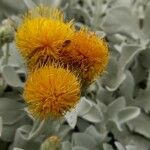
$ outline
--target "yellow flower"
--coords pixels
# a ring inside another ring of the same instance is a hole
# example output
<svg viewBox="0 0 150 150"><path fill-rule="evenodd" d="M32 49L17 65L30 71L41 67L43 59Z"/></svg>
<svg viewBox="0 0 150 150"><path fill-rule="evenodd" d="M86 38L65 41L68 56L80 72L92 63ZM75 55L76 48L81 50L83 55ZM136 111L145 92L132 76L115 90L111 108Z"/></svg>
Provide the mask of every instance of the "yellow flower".
<svg viewBox="0 0 150 150"><path fill-rule="evenodd" d="M47 66L40 68L34 72L31 73L28 77L25 86L23 95L25 100L29 106L29 109L33 115L42 119L49 117L57 118L61 117L68 111L75 106L78 101L79 101L80 91L80 83L78 79L73 73L68 70L61 67L51 66Z"/></svg>
<svg viewBox="0 0 150 150"><path fill-rule="evenodd" d="M106 67L108 62L109 54L108 48L106 42L102 39L96 36L96 34L88 31L87 29L81 29L81 30L75 33L72 39L68 45L63 51L62 56L62 58L66 64L70 64L71 68L75 69L79 71L84 82L88 83L88 84L92 82L94 78L101 74L105 69Z"/></svg>
<svg viewBox="0 0 150 150"><path fill-rule="evenodd" d="M25 15L23 22L18 29L16 35L16 44L19 49L19 51L26 60L28 65L30 69L34 69L39 67L42 63L42 65L46 63L54 61L59 59L59 53L60 49L59 47L65 42L63 41L69 40L72 36L74 32L74 28L72 26L72 22L65 23L63 19L63 16L59 10L52 8L51 9L43 6L41 6L33 10L29 11L27 15Z"/></svg>

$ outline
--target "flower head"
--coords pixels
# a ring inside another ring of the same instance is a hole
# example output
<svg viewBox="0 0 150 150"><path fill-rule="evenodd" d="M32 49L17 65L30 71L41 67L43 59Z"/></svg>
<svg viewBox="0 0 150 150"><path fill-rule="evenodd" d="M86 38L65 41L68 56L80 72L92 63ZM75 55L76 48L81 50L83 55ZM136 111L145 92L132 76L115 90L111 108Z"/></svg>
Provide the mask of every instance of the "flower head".
<svg viewBox="0 0 150 150"><path fill-rule="evenodd" d="M40 6L28 12L25 16L23 22L18 29L17 33L16 34L16 44L19 49L19 50L23 57L27 60L27 64L29 65L29 68L34 69L34 67L39 66L44 62L50 63L51 62L59 59L59 54L60 48L59 50L59 45L63 45L64 41L69 40L72 36L74 32L74 28L72 26L72 22L65 23L63 19L63 16L59 10L52 8L51 9L43 6Z"/></svg>
<svg viewBox="0 0 150 150"><path fill-rule="evenodd" d="M78 79L73 73L68 70L61 67L51 66L45 66L33 72L29 75L25 85L24 92L23 96L29 106L29 109L33 115L43 119L48 117L52 117L57 118L62 116L68 111L75 106L78 101L79 101L80 91L80 83Z"/></svg>
<svg viewBox="0 0 150 150"><path fill-rule="evenodd" d="M108 48L106 42L102 39L96 36L96 34L88 31L87 29L81 29L81 30L75 33L72 39L73 39L68 46L64 49L62 54L62 58L64 58L64 62L71 65L70 66L74 68L72 69L76 69L81 72L80 73L82 77L83 81L87 82L85 83L90 83L94 78L102 73L105 69L108 62L109 55Z"/></svg>

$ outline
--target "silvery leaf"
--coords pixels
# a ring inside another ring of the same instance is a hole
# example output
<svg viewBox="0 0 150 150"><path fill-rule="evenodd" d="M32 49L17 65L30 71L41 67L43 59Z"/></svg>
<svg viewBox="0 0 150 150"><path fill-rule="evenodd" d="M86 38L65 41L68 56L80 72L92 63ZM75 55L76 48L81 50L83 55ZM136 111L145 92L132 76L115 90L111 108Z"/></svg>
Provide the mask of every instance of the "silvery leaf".
<svg viewBox="0 0 150 150"><path fill-rule="evenodd" d="M146 91L147 93L150 89L150 69L149 72L147 82Z"/></svg>
<svg viewBox="0 0 150 150"><path fill-rule="evenodd" d="M2 74L4 78L8 85L12 86L13 87L23 88L24 84L19 77L13 67L6 65L7 66L3 66L2 69Z"/></svg>
<svg viewBox="0 0 150 150"><path fill-rule="evenodd" d="M84 132L86 128L87 128L91 125L89 121L88 123L88 121L84 119L79 117L78 119L77 126L79 130L79 131Z"/></svg>
<svg viewBox="0 0 150 150"><path fill-rule="evenodd" d="M131 145L127 145L126 148L126 150L137 150L137 148L135 146Z"/></svg>
<svg viewBox="0 0 150 150"><path fill-rule="evenodd" d="M109 144L104 143L103 145L103 149L106 150L113 150L113 147Z"/></svg>
<svg viewBox="0 0 150 150"><path fill-rule="evenodd" d="M7 9L9 13L10 10L11 14L14 13L14 11L19 11L20 13L20 10L24 10L25 9L25 5L24 5L23 1L18 0L20 1L16 0L13 1L9 0L2 0L2 2L0 3L4 4L3 8L4 6L6 12ZM13 12L12 11L13 9Z"/></svg>
<svg viewBox="0 0 150 150"><path fill-rule="evenodd" d="M76 109L75 109L71 110L71 111L66 113L65 117L67 121L71 128L74 128L76 126L77 120L77 113Z"/></svg>
<svg viewBox="0 0 150 150"><path fill-rule="evenodd" d="M0 57L1 59L4 55L4 51L3 53L1 46L2 48L1 42L0 45Z"/></svg>
<svg viewBox="0 0 150 150"><path fill-rule="evenodd" d="M61 0L39 0L41 4L53 7L59 7L61 3Z"/></svg>
<svg viewBox="0 0 150 150"><path fill-rule="evenodd" d="M140 64L139 60L136 60L135 58L135 64L132 69L132 73L134 77L135 83L136 85L140 83L141 82L146 79L147 75L147 70ZM137 94L138 96L138 93L134 93Z"/></svg>
<svg viewBox="0 0 150 150"><path fill-rule="evenodd" d="M71 143L69 141L65 141L61 143L62 149L63 150L71 150L72 148Z"/></svg>
<svg viewBox="0 0 150 150"><path fill-rule="evenodd" d="M136 55L140 52L143 51L143 48L142 48L137 45L125 45L127 44L123 45L122 49L122 53L120 58L119 59L118 65L119 69L119 71L124 71L125 68L129 66L127 66L130 62L131 64L131 62Z"/></svg>
<svg viewBox="0 0 150 150"><path fill-rule="evenodd" d="M3 127L3 121L1 116L0 118L0 136L1 138Z"/></svg>
<svg viewBox="0 0 150 150"><path fill-rule="evenodd" d="M133 38L137 38L138 36L138 34L139 30L137 21L135 16L134 16L129 8L125 7L121 6L123 7L118 7L114 8L107 12L106 17L104 20L103 24L102 25L105 32L109 34L120 33L128 36Z"/></svg>
<svg viewBox="0 0 150 150"><path fill-rule="evenodd" d="M143 26L144 32L146 37L149 38L150 36L150 32L149 28L150 24L150 15L149 17L150 11L150 3L148 4L147 4L145 12L144 26L144 28Z"/></svg>
<svg viewBox="0 0 150 150"><path fill-rule="evenodd" d="M108 105L107 112L108 117L111 119L117 120L116 119L117 115L119 112L120 111L125 107L126 103L125 98L124 97L120 97L118 98L114 101Z"/></svg>
<svg viewBox="0 0 150 150"><path fill-rule="evenodd" d="M72 150L90 150L84 147L79 146L75 146L75 148L74 146Z"/></svg>
<svg viewBox="0 0 150 150"><path fill-rule="evenodd" d="M25 123L30 123L30 119L26 116L26 114L23 110L24 106L25 105L20 102L16 102L15 100L7 98L0 98L0 116L2 117L3 121L3 128L1 138L4 140L8 141L12 141L14 137L14 132L15 134L16 128L17 128L21 125L23 125Z"/></svg>
<svg viewBox="0 0 150 150"><path fill-rule="evenodd" d="M22 150L24 149L17 148L12 149L15 150Z"/></svg>
<svg viewBox="0 0 150 150"><path fill-rule="evenodd" d="M125 150L125 149L121 143L117 142L115 142L115 144L118 150Z"/></svg>
<svg viewBox="0 0 150 150"><path fill-rule="evenodd" d="M114 44L115 44L114 47L119 46L121 46L124 42L125 44L125 42L127 38L126 36L119 34L114 34L112 35L111 35L108 37L110 42ZM120 52L123 50L121 49L117 50ZM117 46L117 44L118 44L118 45Z"/></svg>
<svg viewBox="0 0 150 150"><path fill-rule="evenodd" d="M149 113L150 111L150 100L149 102L150 96L150 91L149 93L150 89L150 72L149 72L147 84L147 86L145 90L140 90L137 97L136 98L133 104L133 101L132 103L133 105L138 106L142 109L147 113Z"/></svg>
<svg viewBox="0 0 150 150"><path fill-rule="evenodd" d="M91 110L92 104L92 103L84 97L83 96L80 100L80 101L77 105L76 109L77 109L78 116L82 116L89 112L90 108Z"/></svg>
<svg viewBox="0 0 150 150"><path fill-rule="evenodd" d="M141 90L140 92L139 90L139 95L138 96L135 100L133 104L133 105L138 106L142 109L147 113L149 113L150 111L150 92L148 91Z"/></svg>
<svg viewBox="0 0 150 150"><path fill-rule="evenodd" d="M19 73L25 73L25 69L24 60L21 56L17 50L17 48L16 48L14 43L12 43L11 45L10 43L9 54L10 55L8 61L8 65L13 67L16 68ZM21 20L17 20L19 21L20 24L21 22Z"/></svg>
<svg viewBox="0 0 150 150"><path fill-rule="evenodd" d="M31 0L24 0L24 2L28 8L28 9L32 9L36 7L36 4Z"/></svg>
<svg viewBox="0 0 150 150"><path fill-rule="evenodd" d="M97 107L99 110L100 111L104 114L107 110L107 106L102 102L98 100L97 101Z"/></svg>
<svg viewBox="0 0 150 150"><path fill-rule="evenodd" d="M108 73L103 76L102 80L102 84L104 84L104 85L107 89L109 91L115 91L125 79L126 77L125 73L119 71L119 66L118 68L117 60L115 58L111 57L109 62L107 71Z"/></svg>
<svg viewBox="0 0 150 150"><path fill-rule="evenodd" d="M2 135L1 134L1 139L5 141L12 142L14 141L14 136L16 132L16 129L22 125L26 124L30 124L32 123L28 120L30 119L28 119L24 117L25 118L23 118L20 120L18 121L21 121L12 126L6 125L3 126Z"/></svg>
<svg viewBox="0 0 150 150"><path fill-rule="evenodd" d="M100 122L102 120L102 116L101 112L97 109L95 105L93 105L89 111L84 115L81 117L84 119L91 122L96 123Z"/></svg>
<svg viewBox="0 0 150 150"><path fill-rule="evenodd" d="M125 70L132 61L135 56L144 49L139 47L140 46L134 45L125 45L121 48L123 49L122 52L120 59L119 57L119 61L118 64L115 58L111 58L108 66L108 74L106 74L102 80L106 87L109 91L115 91L126 78L126 75Z"/></svg>
<svg viewBox="0 0 150 150"><path fill-rule="evenodd" d="M113 131L115 134L123 130L121 126L118 122L116 118L116 120L110 119L108 120L106 125L108 130Z"/></svg>
<svg viewBox="0 0 150 150"><path fill-rule="evenodd" d="M15 137L13 144L14 147L18 147L18 148L30 150L37 149L39 148L41 143L39 142L41 141L35 140L31 140L27 139L27 136L30 130L31 130L31 126L27 125L26 125L19 127L16 132Z"/></svg>
<svg viewBox="0 0 150 150"><path fill-rule="evenodd" d="M72 145L75 146L81 146L82 148L82 146L89 149L96 149L97 145L96 141L89 135L85 133L73 133L72 138Z"/></svg>
<svg viewBox="0 0 150 150"><path fill-rule="evenodd" d="M93 137L97 142L98 144L100 140L101 142L104 138L104 136L100 135L95 127L91 125L91 126L88 127L85 131L85 133Z"/></svg>
<svg viewBox="0 0 150 150"><path fill-rule="evenodd" d="M72 129L70 126L66 125L61 125L61 127L60 127L58 135L63 139L67 136Z"/></svg>
<svg viewBox="0 0 150 150"><path fill-rule="evenodd" d="M130 146L134 147L133 146L137 149L135 150L148 150L150 148L150 144L149 139L148 139L143 136L141 136L141 135L134 132L132 132L127 129L127 131L125 128L120 132L119 133L117 129L114 133L114 130L113 133L115 136L115 137L118 141L119 142L120 142L125 148L129 146L132 147Z"/></svg>
<svg viewBox="0 0 150 150"><path fill-rule="evenodd" d="M103 0L99 0L97 1L92 1L90 2L94 4L94 7L91 6L91 10L93 15L92 14L91 20L92 26L95 30L95 27L97 29L101 29L101 23L103 19L104 16L108 10L107 4L105 2L105 5Z"/></svg>
<svg viewBox="0 0 150 150"><path fill-rule="evenodd" d="M23 110L24 106L22 103L20 103L8 98L0 98L0 116L1 116L3 120L3 124L6 125L12 125L19 121L19 119L21 119L25 114Z"/></svg>
<svg viewBox="0 0 150 150"><path fill-rule="evenodd" d="M73 16L71 17L75 16L74 17L77 22L80 22L80 18L83 17L86 25L90 25L91 23L90 17L85 9L74 8L71 10L73 14L72 13Z"/></svg>
<svg viewBox="0 0 150 150"><path fill-rule="evenodd" d="M131 120L137 117L140 113L140 109L137 107L129 106L125 108L124 108L121 110L119 112L117 118L118 116L118 122L121 124L129 121L130 120Z"/></svg>
<svg viewBox="0 0 150 150"><path fill-rule="evenodd" d="M135 84L133 76L131 73L132 72L127 71L126 74L126 78L122 84L121 83L119 90L120 88L120 91L121 95L125 96L126 100L130 101L131 100L133 99L134 93Z"/></svg>
<svg viewBox="0 0 150 150"><path fill-rule="evenodd" d="M143 113L141 113L138 117L133 120L128 122L127 124L130 130L134 132L138 133L150 139L150 125L149 127L150 123L150 117L147 115Z"/></svg>
<svg viewBox="0 0 150 150"><path fill-rule="evenodd" d="M3 97L7 98L13 101L20 102L24 102L22 95L21 95L16 92L12 91L10 92L5 92L3 95Z"/></svg>
<svg viewBox="0 0 150 150"><path fill-rule="evenodd" d="M43 128L43 132L45 132L45 136L48 137L49 135L53 135L57 133L58 133L58 132L60 129L60 124L62 123L60 118L60 120L54 120L50 118L48 119L47 119L46 123L45 123ZM34 121L36 125L36 122L40 121L39 120L34 118ZM68 128L69 130L69 127Z"/></svg>
<svg viewBox="0 0 150 150"><path fill-rule="evenodd" d="M121 0L112 0L111 5L113 7L114 7L122 6L130 8L132 5L131 0L125 0L127 1Z"/></svg>
<svg viewBox="0 0 150 150"><path fill-rule="evenodd" d="M108 91L108 90L101 86L100 85L98 90L97 88L97 92L96 95L97 93L96 97L97 99L96 100L105 103L103 104L108 104L112 102L115 98L113 96L113 92ZM105 78L103 78L101 82L108 82L103 80Z"/></svg>
<svg viewBox="0 0 150 150"><path fill-rule="evenodd" d="M140 53L139 58L140 63L141 63L144 68L148 68L149 70L150 66L149 63L150 65L150 58L149 60L150 56L150 49L149 48Z"/></svg>

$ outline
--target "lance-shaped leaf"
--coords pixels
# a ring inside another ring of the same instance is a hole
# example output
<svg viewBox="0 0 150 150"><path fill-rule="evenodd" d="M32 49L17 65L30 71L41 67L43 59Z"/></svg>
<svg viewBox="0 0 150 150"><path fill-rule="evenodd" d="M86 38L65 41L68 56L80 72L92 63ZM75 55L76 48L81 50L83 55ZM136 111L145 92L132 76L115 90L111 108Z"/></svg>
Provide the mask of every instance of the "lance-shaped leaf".
<svg viewBox="0 0 150 150"><path fill-rule="evenodd" d="M128 122L127 124L130 130L142 135L148 138L149 140L150 138L150 117L147 115L143 113L141 113L138 117L133 120Z"/></svg>
<svg viewBox="0 0 150 150"><path fill-rule="evenodd" d="M121 96L122 94L126 99L126 100L130 102L133 98L134 91L135 85L134 79L133 76L130 71L127 71L126 74L126 78L122 84L121 84L119 89L120 89Z"/></svg>
<svg viewBox="0 0 150 150"><path fill-rule="evenodd" d="M2 134L3 124L2 117L0 117L0 138Z"/></svg>
<svg viewBox="0 0 150 150"><path fill-rule="evenodd" d="M3 66L2 69L2 74L4 78L8 85L13 86L11 87L23 88L24 84L21 80L16 72L13 67L6 65L7 66Z"/></svg>
<svg viewBox="0 0 150 150"><path fill-rule="evenodd" d="M148 5L146 7L145 13L144 26L143 28L145 36L148 38L150 38L150 29L149 31L150 23L150 14L149 16L150 12L150 3L148 3Z"/></svg>
<svg viewBox="0 0 150 150"><path fill-rule="evenodd" d="M103 145L103 149L106 150L113 150L113 147L109 144L104 143Z"/></svg>
<svg viewBox="0 0 150 150"><path fill-rule="evenodd" d="M89 112L90 108L91 110L92 104L92 103L84 97L83 96L80 100L80 101L77 105L76 109L77 109L78 116L82 116Z"/></svg>
<svg viewBox="0 0 150 150"><path fill-rule="evenodd" d="M87 148L79 146L76 146L75 148L74 146L72 150L89 150Z"/></svg>
<svg viewBox="0 0 150 150"><path fill-rule="evenodd" d="M74 109L71 111L66 113L65 117L67 121L71 128L74 128L76 126L77 120L77 113L76 109Z"/></svg>
<svg viewBox="0 0 150 150"><path fill-rule="evenodd" d="M0 116L2 117L3 123L3 129L1 134L1 138L6 141L10 141L13 140L14 136L14 134L16 130L19 126L24 124L25 123L30 123L30 119L27 116L23 109L24 108L24 104L20 102L18 102L12 99L8 98L0 98Z"/></svg>
<svg viewBox="0 0 150 150"><path fill-rule="evenodd" d="M118 64L119 71L124 71L133 60L137 54L144 50L144 47L140 47L137 45L128 45L124 44L122 48L121 58L120 56Z"/></svg>
<svg viewBox="0 0 150 150"><path fill-rule="evenodd" d="M27 138L27 136L31 129L31 126L27 125L24 125L20 127L16 130L15 138L14 139L13 146L19 148L26 150L26 149L29 150L37 149L39 148L41 143L40 142L39 140L31 140Z"/></svg>
<svg viewBox="0 0 150 150"><path fill-rule="evenodd" d="M69 141L65 141L61 143L62 149L63 150L71 150L72 148L72 146L70 142Z"/></svg>
<svg viewBox="0 0 150 150"><path fill-rule="evenodd" d="M115 142L115 144L118 150L125 150L125 149L121 143L117 142Z"/></svg>
<svg viewBox="0 0 150 150"><path fill-rule="evenodd" d="M62 1L63 0L40 0L40 3L48 6L48 5L54 7L59 7Z"/></svg>
<svg viewBox="0 0 150 150"><path fill-rule="evenodd" d="M108 117L112 120L116 120L117 119L117 115L119 111L120 111L125 107L126 103L125 98L124 97L120 97L118 98L114 101L108 105L107 114Z"/></svg>
<svg viewBox="0 0 150 150"><path fill-rule="evenodd" d="M137 117L140 113L140 109L137 107L129 106L127 107L122 109L118 114L118 120L119 124L121 124L129 121L130 120L131 120Z"/></svg>
<svg viewBox="0 0 150 150"><path fill-rule="evenodd" d="M117 61L116 59L112 57L109 62L107 71L107 75L106 73L104 77L103 75L102 81L102 85L103 83L104 85L107 89L109 91L115 91L125 79L126 77L125 73L120 72L118 66Z"/></svg>
<svg viewBox="0 0 150 150"><path fill-rule="evenodd" d="M95 150L97 147L97 142L93 139L94 138L89 135L85 133L73 133L72 138L72 145L75 146L79 146L84 147L90 149L94 149Z"/></svg>
<svg viewBox="0 0 150 150"><path fill-rule="evenodd" d="M130 9L131 8L125 7L121 6L123 7L118 7L114 8L107 12L106 17L104 20L103 24L102 25L103 28L106 33L111 34L118 33L126 35L133 38L137 38L138 36L139 31L138 24L136 17L136 16L133 15Z"/></svg>
<svg viewBox="0 0 150 150"><path fill-rule="evenodd" d="M138 106L142 109L147 113L149 113L150 111L150 70L149 72L148 81L147 82L147 86L145 90L140 90L138 95L133 104L136 106Z"/></svg>
<svg viewBox="0 0 150 150"><path fill-rule="evenodd" d="M131 145L127 145L126 148L126 150L137 150L137 148L135 146Z"/></svg>
<svg viewBox="0 0 150 150"><path fill-rule="evenodd" d="M116 59L117 58L112 57L110 60L108 67L108 72L102 79L103 84L104 84L109 91L115 91L126 78L126 74L125 69L127 69L128 68L130 64L139 53L145 49L136 45L126 45L126 44L122 46L122 51L121 56L118 61L118 63Z"/></svg>
<svg viewBox="0 0 150 150"><path fill-rule="evenodd" d="M24 2L28 8L28 9L32 9L36 7L36 4L31 0L24 0Z"/></svg>
<svg viewBox="0 0 150 150"><path fill-rule="evenodd" d="M95 106L97 105L93 105L89 111L90 112L88 112L84 115L81 117L86 120L94 123L98 123L98 122L102 121L103 117L102 112L98 110L99 109Z"/></svg>

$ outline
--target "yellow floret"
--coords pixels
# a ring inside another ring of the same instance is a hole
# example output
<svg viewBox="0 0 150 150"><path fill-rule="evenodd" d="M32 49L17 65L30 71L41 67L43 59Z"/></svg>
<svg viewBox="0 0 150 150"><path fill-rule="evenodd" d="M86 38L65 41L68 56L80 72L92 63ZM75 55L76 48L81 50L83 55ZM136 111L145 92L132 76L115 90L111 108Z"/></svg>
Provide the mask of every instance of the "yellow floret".
<svg viewBox="0 0 150 150"><path fill-rule="evenodd" d="M90 83L99 75L105 70L108 63L109 57L109 52L108 47L105 41L102 39L96 36L96 34L88 31L87 29L81 29L81 30L75 33L73 37L73 39L67 47L63 50L62 57L63 58L65 63L70 64L70 65L72 69L80 71L81 77L82 75L83 82Z"/></svg>
<svg viewBox="0 0 150 150"><path fill-rule="evenodd" d="M68 111L76 105L79 100L80 94L80 83L78 79L73 73L68 70L64 69L60 67L49 66L41 68L30 74L26 82L23 96L29 107L29 109L34 116L39 118L44 119L48 117L58 118L61 117Z"/></svg>
<svg viewBox="0 0 150 150"><path fill-rule="evenodd" d="M63 17L59 11L54 9L50 9L42 7L39 7L34 10L30 11L24 18L23 22L18 29L16 35L16 44L17 46L19 51L25 59L30 68L33 69L40 65L44 62L52 62L50 61L58 60L59 58L60 45L63 45L64 42L72 37L74 32L74 28L72 26L72 22L65 23L63 20Z"/></svg>

